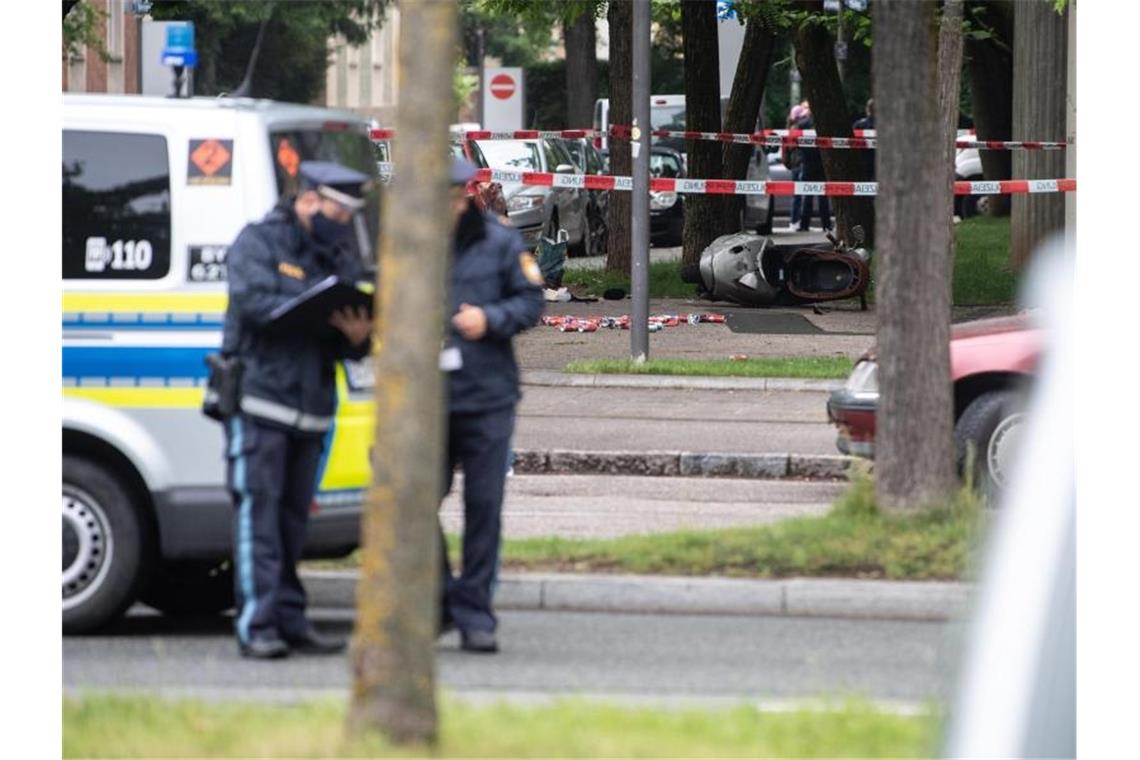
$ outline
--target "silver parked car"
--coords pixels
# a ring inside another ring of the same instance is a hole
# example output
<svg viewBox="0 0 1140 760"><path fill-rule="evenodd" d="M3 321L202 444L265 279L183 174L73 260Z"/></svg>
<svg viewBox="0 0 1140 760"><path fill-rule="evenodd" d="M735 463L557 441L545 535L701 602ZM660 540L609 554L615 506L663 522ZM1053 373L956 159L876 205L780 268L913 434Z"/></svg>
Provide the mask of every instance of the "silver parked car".
<svg viewBox="0 0 1140 760"><path fill-rule="evenodd" d="M503 182L502 186L510 221L521 233L529 245L536 245L542 236L555 238L559 229L567 229L571 248L580 253L590 238L586 191L580 189L525 185ZM562 141L545 139L523 139L519 140L478 140L474 142L479 164L496 169L526 172L542 172L574 174L580 171Z"/></svg>

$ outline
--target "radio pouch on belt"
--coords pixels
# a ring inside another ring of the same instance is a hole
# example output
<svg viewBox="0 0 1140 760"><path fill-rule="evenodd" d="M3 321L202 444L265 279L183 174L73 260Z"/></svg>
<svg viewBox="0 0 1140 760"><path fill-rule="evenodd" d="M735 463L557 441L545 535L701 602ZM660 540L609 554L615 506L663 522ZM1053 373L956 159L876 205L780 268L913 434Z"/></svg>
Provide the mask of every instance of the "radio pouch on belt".
<svg viewBox="0 0 1140 760"><path fill-rule="evenodd" d="M205 415L217 421L222 421L238 412L240 400L241 364L237 357L216 353L206 355L205 360L208 370L207 390L204 397L202 410Z"/></svg>

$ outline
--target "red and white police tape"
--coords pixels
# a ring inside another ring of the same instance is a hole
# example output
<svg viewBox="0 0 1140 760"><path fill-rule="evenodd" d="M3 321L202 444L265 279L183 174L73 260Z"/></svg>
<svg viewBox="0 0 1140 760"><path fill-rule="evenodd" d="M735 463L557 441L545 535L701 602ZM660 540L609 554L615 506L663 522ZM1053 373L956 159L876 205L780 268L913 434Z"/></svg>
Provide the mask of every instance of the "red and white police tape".
<svg viewBox="0 0 1140 760"><path fill-rule="evenodd" d="M814 130L772 130L753 133L739 133L654 130L651 134L656 137L692 140L703 140L774 147L813 147L825 149L875 149L877 145L876 130L853 130L854 137L823 137L815 135ZM474 140L501 140L555 138L568 139L604 137L602 130L579 129L569 130L467 131L462 133L464 138ZM1004 150L1065 150L1067 146L1066 142L1048 141L1005 141L960 139L956 141L956 148L967 149ZM370 129L370 139L375 141L394 139L395 129ZM614 139L630 139L632 134L630 127L614 125L608 132Z"/></svg>

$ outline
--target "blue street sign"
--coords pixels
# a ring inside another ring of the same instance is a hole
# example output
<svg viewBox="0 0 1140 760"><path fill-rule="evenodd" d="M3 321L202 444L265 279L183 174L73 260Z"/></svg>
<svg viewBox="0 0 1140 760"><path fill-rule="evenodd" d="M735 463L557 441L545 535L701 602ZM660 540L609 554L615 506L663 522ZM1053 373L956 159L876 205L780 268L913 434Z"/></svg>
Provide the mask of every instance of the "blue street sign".
<svg viewBox="0 0 1140 760"><path fill-rule="evenodd" d="M166 41L161 60L164 65L175 66L195 67L197 62L197 54L194 44L194 27L192 22L173 22L166 27Z"/></svg>

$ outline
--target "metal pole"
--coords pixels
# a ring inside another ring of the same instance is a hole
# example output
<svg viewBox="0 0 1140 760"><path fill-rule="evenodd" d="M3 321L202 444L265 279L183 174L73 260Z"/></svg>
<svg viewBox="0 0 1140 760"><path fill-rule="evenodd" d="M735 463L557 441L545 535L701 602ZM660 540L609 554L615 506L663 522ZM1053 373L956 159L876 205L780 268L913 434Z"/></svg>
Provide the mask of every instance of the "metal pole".
<svg viewBox="0 0 1140 760"><path fill-rule="evenodd" d="M634 133L632 152L631 286L633 305L631 328L631 358L636 363L646 362L649 354L648 327L649 306L648 301L649 261L649 194L650 122L650 98L651 90L649 56L650 34L650 0L633 0L632 47L632 109Z"/></svg>

